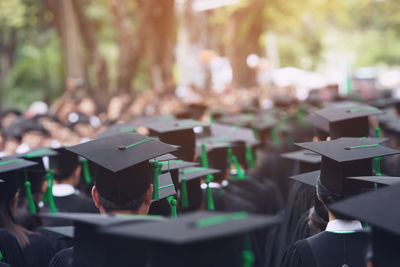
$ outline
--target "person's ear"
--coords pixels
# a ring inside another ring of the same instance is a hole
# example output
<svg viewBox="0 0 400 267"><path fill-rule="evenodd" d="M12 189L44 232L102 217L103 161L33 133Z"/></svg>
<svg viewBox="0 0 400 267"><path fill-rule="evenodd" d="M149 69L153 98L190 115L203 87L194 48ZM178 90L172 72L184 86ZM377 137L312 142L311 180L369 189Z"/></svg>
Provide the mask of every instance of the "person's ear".
<svg viewBox="0 0 400 267"><path fill-rule="evenodd" d="M101 213L103 209L104 209L100 202L99 194L95 185L94 187L93 185L92 189L91 194L92 192L92 198L96 207L100 210Z"/></svg>
<svg viewBox="0 0 400 267"><path fill-rule="evenodd" d="M146 191L145 198L144 200L145 204L149 205L151 204L153 189L153 184L150 184L148 190Z"/></svg>
<svg viewBox="0 0 400 267"><path fill-rule="evenodd" d="M79 165L75 170L73 174L74 176L74 184L75 182L74 186L76 186L79 182L81 171L81 166Z"/></svg>

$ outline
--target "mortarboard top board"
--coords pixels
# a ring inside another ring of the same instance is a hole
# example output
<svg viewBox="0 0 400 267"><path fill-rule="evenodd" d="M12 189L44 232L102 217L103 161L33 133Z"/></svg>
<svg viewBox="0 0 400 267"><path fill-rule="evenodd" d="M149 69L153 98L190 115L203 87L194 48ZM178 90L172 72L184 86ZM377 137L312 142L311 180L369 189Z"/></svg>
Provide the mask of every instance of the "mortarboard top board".
<svg viewBox="0 0 400 267"><path fill-rule="evenodd" d="M381 145L379 144L383 141L379 138L375 139L375 138L364 139L360 138L341 138L330 141L312 142L296 143L296 145L319 154L323 156L333 160L337 162L344 162L353 161L377 157L392 155L400 153L400 151L396 150Z"/></svg>
<svg viewBox="0 0 400 267"><path fill-rule="evenodd" d="M57 226L53 227L42 227L46 230L59 235L69 238L73 239L74 237L74 226Z"/></svg>
<svg viewBox="0 0 400 267"><path fill-rule="evenodd" d="M94 140L81 144L67 148L67 150L71 151L108 170L115 173L135 165L176 150L176 149L169 145L151 138L136 133L126 132Z"/></svg>
<svg viewBox="0 0 400 267"><path fill-rule="evenodd" d="M302 150L291 152L281 154L281 157L298 161L315 164L319 164L321 162L321 158L320 154L312 152L308 150L304 150L305 149Z"/></svg>
<svg viewBox="0 0 400 267"><path fill-rule="evenodd" d="M380 139L376 140L372 139L354 138L342 138L330 141L311 142L296 144L299 146L322 155L320 181L330 190L337 193L353 193L365 186L370 186L370 183L363 183L360 181L345 180L346 177L361 176L368 176L372 175L372 158L398 154L400 151L385 147L379 144Z"/></svg>
<svg viewBox="0 0 400 267"><path fill-rule="evenodd" d="M359 105L360 105L360 103L355 101L343 100L345 101L329 102L324 103L323 107L326 108L340 108L353 107Z"/></svg>
<svg viewBox="0 0 400 267"><path fill-rule="evenodd" d="M162 165L162 169L161 167L162 172L184 168L191 167L199 165L197 162L193 162L178 160L173 160L169 161L160 162Z"/></svg>
<svg viewBox="0 0 400 267"><path fill-rule="evenodd" d="M366 221L371 225L376 226L389 232L400 236L400 217L398 211L398 204L400 201L400 184L386 187L380 189L353 197L330 205L329 208L335 212L365 221Z"/></svg>
<svg viewBox="0 0 400 267"><path fill-rule="evenodd" d="M350 179L363 181L375 183L385 185L393 185L397 183L400 183L400 177L386 176L361 176L357 177L347 177L347 179Z"/></svg>
<svg viewBox="0 0 400 267"><path fill-rule="evenodd" d="M10 157L7 157L0 159L0 173L2 173L19 170L22 169L37 165L37 163L32 161ZM6 180L5 178L2 179Z"/></svg>
<svg viewBox="0 0 400 267"><path fill-rule="evenodd" d="M384 113L384 112L375 107L370 106L366 105L358 105L350 107L328 108L321 109L314 111L315 114L322 117L327 120L331 123L340 121L353 119L370 116L373 115L379 115Z"/></svg>
<svg viewBox="0 0 400 267"><path fill-rule="evenodd" d="M176 195L176 192L174 184L171 177L171 175L168 171L168 173L166 173L159 175L159 199L164 199L170 196Z"/></svg>
<svg viewBox="0 0 400 267"><path fill-rule="evenodd" d="M119 123L112 125L109 127L104 131L96 136L96 138L101 138L112 135L120 133L129 132L136 132L139 126L138 124L129 123L117 124Z"/></svg>
<svg viewBox="0 0 400 267"><path fill-rule="evenodd" d="M289 177L290 179L298 181L304 184L311 185L309 186L315 187L317 184L318 178L320 175L320 170L316 170L318 171L314 171L300 174L291 176Z"/></svg>
<svg viewBox="0 0 400 267"><path fill-rule="evenodd" d="M259 130L266 130L271 128L277 125L278 123L278 119L277 119L271 114L267 113L263 114L261 112L251 124L251 127L256 129Z"/></svg>
<svg viewBox="0 0 400 267"><path fill-rule="evenodd" d="M246 146L250 146L252 147L259 144L259 141L255 138L254 133L251 129L239 127L237 126L231 126L213 123L215 124L210 125L212 137L210 137L210 141L215 143L216 142L229 142L242 141L246 143Z"/></svg>
<svg viewBox="0 0 400 267"><path fill-rule="evenodd" d="M194 168L186 168L181 170L179 179L180 183L183 177L187 180L191 180L204 177L209 174L215 174L220 173L220 170L208 168L201 167L198 167Z"/></svg>
<svg viewBox="0 0 400 267"><path fill-rule="evenodd" d="M170 153L163 155L155 158L155 161L160 161L158 162L166 161L175 160L178 158L172 154L168 154Z"/></svg>
<svg viewBox="0 0 400 267"><path fill-rule="evenodd" d="M202 122L190 119L186 119L182 120L174 120L162 121L148 122L144 124L147 127L153 132L157 134L155 135L171 132L175 132L192 129L199 126L207 126L207 124L203 123Z"/></svg>
<svg viewBox="0 0 400 267"><path fill-rule="evenodd" d="M245 114L231 115L227 115L220 118L218 120L219 123L224 124L232 125L243 126L245 127L250 125L252 121L256 119L256 114L250 113L243 113Z"/></svg>
<svg viewBox="0 0 400 267"><path fill-rule="evenodd" d="M369 125L368 116L384 114L384 112L375 107L364 105L357 105L359 106L340 108L327 108L314 111L314 114L321 117L329 122L329 133L332 139L346 136L351 137L360 137L369 135Z"/></svg>
<svg viewBox="0 0 400 267"><path fill-rule="evenodd" d="M323 131L324 132L329 133L329 122L320 116L319 116L315 114L310 114L305 117L304 121L310 124L316 128Z"/></svg>
<svg viewBox="0 0 400 267"><path fill-rule="evenodd" d="M333 204L329 206L329 209L341 214L367 222L372 228L372 242L373 254L372 261L379 266L399 266L400 262L398 254L400 247L400 217L398 211L398 204L400 200L400 184L381 188L375 191L359 195Z"/></svg>
<svg viewBox="0 0 400 267"><path fill-rule="evenodd" d="M50 148L40 147L21 154L17 154L19 158L24 158L30 160L46 157L46 156L49 157L56 156L57 154L57 153L54 149Z"/></svg>
<svg viewBox="0 0 400 267"><path fill-rule="evenodd" d="M247 233L256 230L279 223L282 219L281 216L272 216L250 215L245 212L229 213L201 211L181 216L176 219L170 221L149 223L133 226L128 224L101 230L116 237L121 236L141 240L146 240L152 242L159 242L174 245L179 245L184 246L188 244L213 240L239 234Z"/></svg>
<svg viewBox="0 0 400 267"><path fill-rule="evenodd" d="M241 266L243 258L241 257L243 249L248 249L244 243L246 236L250 233L276 224L281 221L281 217L275 216L250 215L245 212L230 213L212 212L201 211L181 216L173 220L157 223L158 222L134 225L127 225L101 229L104 234L110 239L120 240L122 238L141 247L146 247L150 250L147 261L151 261L153 266L165 266L168 261L168 266Z"/></svg>
<svg viewBox="0 0 400 267"><path fill-rule="evenodd" d="M391 106L400 104L400 99L394 98L379 98L367 102L369 105L380 108L390 107Z"/></svg>

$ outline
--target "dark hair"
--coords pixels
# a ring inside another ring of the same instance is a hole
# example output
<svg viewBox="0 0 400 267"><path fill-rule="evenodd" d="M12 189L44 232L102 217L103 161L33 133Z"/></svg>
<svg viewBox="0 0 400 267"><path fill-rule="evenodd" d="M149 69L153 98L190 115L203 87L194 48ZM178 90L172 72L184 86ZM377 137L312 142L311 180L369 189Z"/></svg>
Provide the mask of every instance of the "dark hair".
<svg viewBox="0 0 400 267"><path fill-rule="evenodd" d="M15 236L18 242L21 247L24 247L29 244L29 240L25 233L24 232L24 228L17 224L15 219L10 208L10 207L13 203L14 198L16 191L14 194L10 194L10 196L6 199L2 199L0 202L0 227L5 229Z"/></svg>
<svg viewBox="0 0 400 267"><path fill-rule="evenodd" d="M140 196L121 205L109 200L104 197L99 193L98 194L100 203L107 212L110 212L118 210L122 210L137 211L143 202L144 201L145 193Z"/></svg>
<svg viewBox="0 0 400 267"><path fill-rule="evenodd" d="M316 207L311 207L309 213L308 220L309 218L308 227L309 225L310 236L312 236L321 232L324 231L327 225L327 221L320 217L317 212L315 208Z"/></svg>
<svg viewBox="0 0 400 267"><path fill-rule="evenodd" d="M326 210L328 210L338 219L349 220L353 220L349 217L340 215L335 212L333 212L326 207L329 206L329 205L344 199L344 195L333 192L330 190L325 186L323 184L319 176L316 187L316 193L318 197L323 203L325 207Z"/></svg>

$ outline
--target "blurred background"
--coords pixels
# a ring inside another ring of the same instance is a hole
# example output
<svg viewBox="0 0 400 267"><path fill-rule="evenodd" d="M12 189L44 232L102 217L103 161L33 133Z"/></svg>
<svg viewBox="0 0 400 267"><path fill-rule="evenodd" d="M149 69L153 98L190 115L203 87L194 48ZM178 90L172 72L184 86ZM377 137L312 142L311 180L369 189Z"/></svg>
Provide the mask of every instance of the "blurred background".
<svg viewBox="0 0 400 267"><path fill-rule="evenodd" d="M26 111L33 101L42 101L49 105L60 99L90 97L95 103L98 110L107 110L111 97L127 95L132 99L143 99L154 103L158 97L171 93L168 104L175 98L197 102L196 97L206 101L210 94L220 95L233 90L248 90L257 96L266 95L264 104L268 105L269 95L283 92L296 95L300 100L306 98L310 90L336 85L341 93L370 87L381 88L397 88L400 84L400 71L396 68L400 63L400 2L395 0L284 0L67 0L0 0L0 104L3 109L13 107ZM139 103L133 109L134 114L170 113L174 108L158 112Z"/></svg>

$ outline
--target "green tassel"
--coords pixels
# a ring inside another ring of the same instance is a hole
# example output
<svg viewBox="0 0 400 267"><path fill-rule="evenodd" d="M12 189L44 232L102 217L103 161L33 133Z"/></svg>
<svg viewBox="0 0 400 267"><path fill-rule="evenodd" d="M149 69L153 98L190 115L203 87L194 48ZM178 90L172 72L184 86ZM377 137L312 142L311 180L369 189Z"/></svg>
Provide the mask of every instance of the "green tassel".
<svg viewBox="0 0 400 267"><path fill-rule="evenodd" d="M246 178L246 176L243 171L236 157L237 156L234 156L232 148L228 148L228 158L230 162L234 165L237 172L237 178L240 180L245 180Z"/></svg>
<svg viewBox="0 0 400 267"><path fill-rule="evenodd" d="M246 160L249 167L249 169L255 169L256 165L256 163L254 157L253 151L251 146L247 146L246 149Z"/></svg>
<svg viewBox="0 0 400 267"><path fill-rule="evenodd" d="M255 261L255 257L254 254L251 249L251 241L249 236L246 236L245 241L244 248L242 252L242 267L253 267Z"/></svg>
<svg viewBox="0 0 400 267"><path fill-rule="evenodd" d="M0 252L0 260L1 262L4 258L4 257L1 251Z"/></svg>
<svg viewBox="0 0 400 267"><path fill-rule="evenodd" d="M176 207L177 203L176 199L172 196L168 197L167 199L171 207L171 217L176 218L177 216L177 209Z"/></svg>
<svg viewBox="0 0 400 267"><path fill-rule="evenodd" d="M206 146L203 142L201 145L201 157L202 167L207 168L209 168L208 158L206 148Z"/></svg>
<svg viewBox="0 0 400 267"><path fill-rule="evenodd" d="M43 197L43 201L49 203L50 212L52 213L56 213L58 212L54 201L52 190L54 179L54 170L50 169L46 175L46 178L48 183L45 195Z"/></svg>
<svg viewBox="0 0 400 267"><path fill-rule="evenodd" d="M215 207L212 194L211 187L210 189L209 184L214 178L215 177L211 174L208 174L206 177L205 182L207 186L206 191L207 210L215 210ZM207 168L209 168L209 166L207 154L206 147L204 143L202 143L201 148L201 157L202 167Z"/></svg>
<svg viewBox="0 0 400 267"><path fill-rule="evenodd" d="M379 126L377 128L376 126L375 133L375 137L380 138L381 136L381 130Z"/></svg>
<svg viewBox="0 0 400 267"><path fill-rule="evenodd" d="M271 133L273 144L276 148L277 147L280 145L280 140L276 127L272 127L271 129Z"/></svg>
<svg viewBox="0 0 400 267"><path fill-rule="evenodd" d="M84 177L86 184L91 184L92 182L92 180L89 167L88 161L89 160L85 159L83 161L83 171Z"/></svg>
<svg viewBox="0 0 400 267"><path fill-rule="evenodd" d="M253 130L253 134L256 140L259 140L259 133L257 129L258 128L253 127L252 130Z"/></svg>
<svg viewBox="0 0 400 267"><path fill-rule="evenodd" d="M212 194L211 188L209 186L210 181L207 177L205 182L207 186L206 191L207 209L210 210L215 210L215 207Z"/></svg>
<svg viewBox="0 0 400 267"><path fill-rule="evenodd" d="M37 212L33 197L33 195L31 189L31 183L28 179L27 175L27 171L28 170L24 169L25 179L25 184L24 182L25 188L25 190L28 203L28 206L30 214L36 214Z"/></svg>
<svg viewBox="0 0 400 267"><path fill-rule="evenodd" d="M381 161L382 157L377 157L373 159L373 169L375 172L377 177L378 176L382 176L381 171Z"/></svg>
<svg viewBox="0 0 400 267"><path fill-rule="evenodd" d="M25 184L25 188L26 196L28 201L28 205L30 214L36 214L37 212L36 207L34 202L33 197L31 190L31 185L30 181L26 180L24 186Z"/></svg>
<svg viewBox="0 0 400 267"><path fill-rule="evenodd" d="M162 165L160 162L154 162L153 175L153 192L152 199L158 201L159 199L159 189L158 191L159 185L159 175L161 171Z"/></svg>
<svg viewBox="0 0 400 267"><path fill-rule="evenodd" d="M215 123L216 121L213 115L211 113L209 117L210 123Z"/></svg>
<svg viewBox="0 0 400 267"><path fill-rule="evenodd" d="M187 187L187 182L185 177L182 177L181 180L181 205L183 209L189 208L188 194Z"/></svg>

